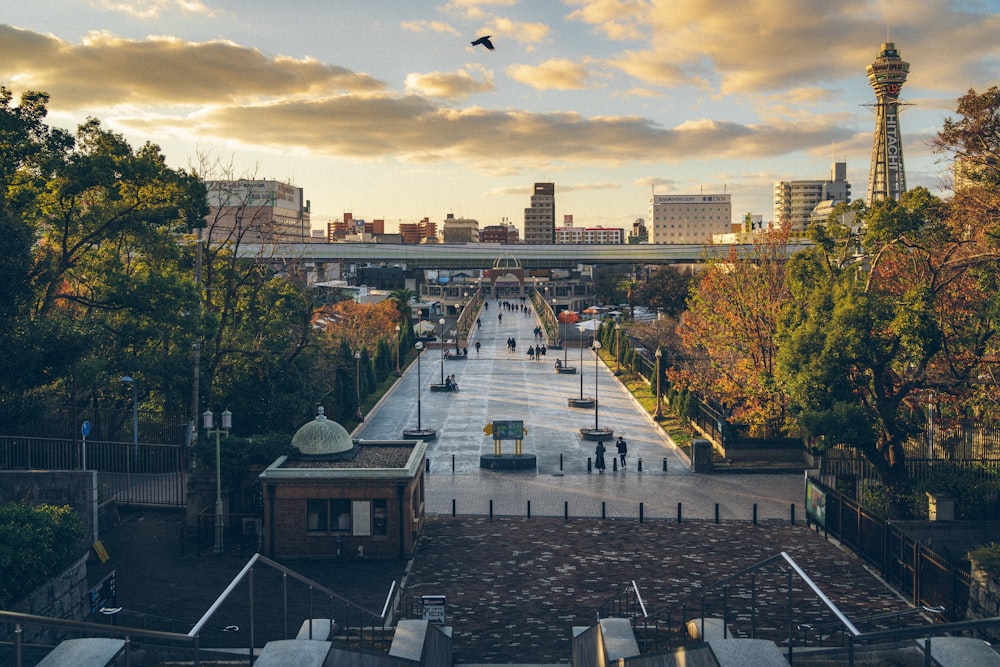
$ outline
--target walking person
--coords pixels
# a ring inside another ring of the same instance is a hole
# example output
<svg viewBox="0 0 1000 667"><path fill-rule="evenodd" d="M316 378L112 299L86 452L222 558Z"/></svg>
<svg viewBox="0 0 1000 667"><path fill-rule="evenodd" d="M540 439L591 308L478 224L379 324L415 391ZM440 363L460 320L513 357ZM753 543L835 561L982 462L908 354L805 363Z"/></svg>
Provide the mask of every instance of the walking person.
<svg viewBox="0 0 1000 667"><path fill-rule="evenodd" d="M474 345L475 345L476 352L477 356L478 356L480 352L481 343L477 340Z"/></svg>
<svg viewBox="0 0 1000 667"><path fill-rule="evenodd" d="M599 474L604 474L604 469L606 468L605 457L606 448L603 441L598 441L595 451L595 468L598 470Z"/></svg>
<svg viewBox="0 0 1000 667"><path fill-rule="evenodd" d="M617 450L619 457L620 462L620 466L623 470L626 465L627 447L627 443L622 436L619 436L616 444Z"/></svg>

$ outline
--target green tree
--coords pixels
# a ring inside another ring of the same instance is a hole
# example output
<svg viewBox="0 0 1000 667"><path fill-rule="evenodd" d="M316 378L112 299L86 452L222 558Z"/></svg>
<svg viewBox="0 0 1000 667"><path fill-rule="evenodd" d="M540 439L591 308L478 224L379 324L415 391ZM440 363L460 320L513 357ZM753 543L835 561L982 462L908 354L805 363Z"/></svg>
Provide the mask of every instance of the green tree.
<svg viewBox="0 0 1000 667"><path fill-rule="evenodd" d="M827 234L816 247L791 258L788 285L794 299L784 309L779 330L778 379L791 401L791 409L805 435L822 446L841 444L853 447L872 462L888 489L890 506L899 517L909 512L904 499L910 488L905 465L907 439L922 426L914 418L927 389L940 394L945 412L958 413L975 394L993 348L1000 309L996 268L997 254L983 234L969 234L966 225L947 217L948 207L921 188L905 193L899 201L878 202L865 214L860 256L853 264L830 260L844 255L835 250L836 243L852 242L846 234Z"/></svg>
<svg viewBox="0 0 1000 667"><path fill-rule="evenodd" d="M672 266L664 266L656 269L639 287L636 302L667 317L677 318L685 309L687 299L693 280L693 276L690 272L680 270Z"/></svg>

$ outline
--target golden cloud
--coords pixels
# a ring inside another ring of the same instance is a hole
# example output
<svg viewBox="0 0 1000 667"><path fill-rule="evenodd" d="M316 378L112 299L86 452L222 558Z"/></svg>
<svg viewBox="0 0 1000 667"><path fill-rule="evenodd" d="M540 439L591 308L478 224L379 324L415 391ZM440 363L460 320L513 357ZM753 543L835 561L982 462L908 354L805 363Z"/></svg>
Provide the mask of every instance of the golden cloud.
<svg viewBox="0 0 1000 667"><path fill-rule="evenodd" d="M280 56L266 56L258 50L223 41L191 42L169 37L152 37L141 41L122 38L104 33L91 33L77 46L50 36L0 25L0 41L6 46L0 53L0 78L17 81L21 87L48 91L59 108L68 109L136 104L153 105L201 104L222 104L281 96L324 95L340 91L367 93L383 90L384 84L367 75L311 59L296 59Z"/></svg>
<svg viewBox="0 0 1000 667"><path fill-rule="evenodd" d="M567 59L551 59L536 66L524 65L512 65L505 70L508 76L517 81L528 85L539 90L553 89L564 90L575 90L587 88L588 75L583 65Z"/></svg>
<svg viewBox="0 0 1000 667"><path fill-rule="evenodd" d="M406 76L405 86L408 93L450 99L463 99L474 93L495 91L495 86L492 72L478 66L473 65L465 69L449 72L411 73Z"/></svg>

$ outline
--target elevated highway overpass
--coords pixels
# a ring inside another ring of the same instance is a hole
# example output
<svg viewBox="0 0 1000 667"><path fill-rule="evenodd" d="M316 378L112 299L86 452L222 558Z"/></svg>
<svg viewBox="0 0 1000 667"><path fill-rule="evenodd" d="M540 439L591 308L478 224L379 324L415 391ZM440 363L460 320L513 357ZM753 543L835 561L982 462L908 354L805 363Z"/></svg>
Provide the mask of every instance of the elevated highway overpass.
<svg viewBox="0 0 1000 667"><path fill-rule="evenodd" d="M400 265L407 269L474 269L489 268L498 257L513 256L527 269L573 269L580 265L623 264L659 265L701 263L708 257L716 257L726 254L733 246L741 256L748 256L754 247L750 244L735 245L671 244L649 245L576 245L548 244L544 245L450 244L316 243L263 245L257 244L240 245L236 255L245 258L270 258L319 264L344 262L349 263ZM786 247L789 255L811 244L807 241L791 240Z"/></svg>

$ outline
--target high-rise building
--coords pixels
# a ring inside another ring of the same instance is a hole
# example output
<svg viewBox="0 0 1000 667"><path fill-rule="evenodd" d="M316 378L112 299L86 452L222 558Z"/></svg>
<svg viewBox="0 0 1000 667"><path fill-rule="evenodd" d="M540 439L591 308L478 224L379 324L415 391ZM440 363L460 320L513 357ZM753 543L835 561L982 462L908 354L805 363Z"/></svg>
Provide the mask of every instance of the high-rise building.
<svg viewBox="0 0 1000 667"><path fill-rule="evenodd" d="M400 223L399 227L402 244L418 244L428 242L437 242L436 223L431 222L426 217L418 223Z"/></svg>
<svg viewBox="0 0 1000 667"><path fill-rule="evenodd" d="M876 94L876 122L866 200L866 204L870 206L874 202L887 199L897 200L906 189L903 149L899 121L899 94L908 74L909 64L902 60L893 43L887 42L882 44L875 61L866 68L869 82Z"/></svg>
<svg viewBox="0 0 1000 667"><path fill-rule="evenodd" d="M648 231L643 218L638 218L633 221L632 230L628 235L627 240L627 244L639 244L648 243L649 239Z"/></svg>
<svg viewBox="0 0 1000 667"><path fill-rule="evenodd" d="M534 189L529 208L524 209L524 242L528 244L552 244L555 240L555 220L554 183L534 183Z"/></svg>
<svg viewBox="0 0 1000 667"><path fill-rule="evenodd" d="M851 201L851 187L846 178L846 163L839 162L832 165L830 180L809 180L779 181L774 184L774 219L776 226L783 229L788 227L793 233L804 231L810 223L816 220L816 212L821 203L826 203L818 210L827 210L838 203Z"/></svg>
<svg viewBox="0 0 1000 667"><path fill-rule="evenodd" d="M653 244L698 244L710 242L714 234L722 234L730 231L732 213L731 194L659 195L652 194L649 201L649 242Z"/></svg>
<svg viewBox="0 0 1000 667"><path fill-rule="evenodd" d="M450 213L446 215L443 227L443 239L445 244L454 243L477 243L481 240L478 225L478 221L474 219L456 218Z"/></svg>
<svg viewBox="0 0 1000 667"><path fill-rule="evenodd" d="M238 179L206 181L207 195L210 210L206 218L208 243L232 242L257 243L309 242L311 237L310 204L308 200L304 200L303 189L274 180Z"/></svg>

